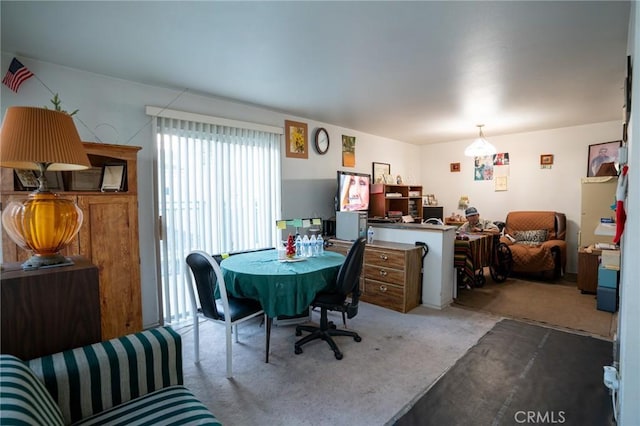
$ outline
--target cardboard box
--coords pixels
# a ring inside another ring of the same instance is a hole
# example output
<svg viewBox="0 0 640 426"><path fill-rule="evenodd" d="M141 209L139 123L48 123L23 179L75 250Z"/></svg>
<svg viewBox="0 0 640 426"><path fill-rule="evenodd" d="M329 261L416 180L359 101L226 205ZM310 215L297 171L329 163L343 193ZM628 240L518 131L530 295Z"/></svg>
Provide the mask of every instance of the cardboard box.
<svg viewBox="0 0 640 426"><path fill-rule="evenodd" d="M604 268L618 270L620 269L620 250L602 250L601 255L601 264Z"/></svg>

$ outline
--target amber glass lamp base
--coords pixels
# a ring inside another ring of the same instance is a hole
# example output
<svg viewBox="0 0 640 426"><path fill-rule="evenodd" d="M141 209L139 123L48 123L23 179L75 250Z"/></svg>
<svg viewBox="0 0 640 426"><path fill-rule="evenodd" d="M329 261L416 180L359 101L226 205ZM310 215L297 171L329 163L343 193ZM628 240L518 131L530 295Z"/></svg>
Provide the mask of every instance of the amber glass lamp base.
<svg viewBox="0 0 640 426"><path fill-rule="evenodd" d="M55 265L68 264L69 260L60 254L61 250L71 242L81 227L83 216L82 210L71 200L60 198L56 193L35 191L29 195L28 199L21 202L16 201L9 203L2 214L3 226L13 241L21 247L32 252L33 256L22 265L24 269L30 269Z"/></svg>

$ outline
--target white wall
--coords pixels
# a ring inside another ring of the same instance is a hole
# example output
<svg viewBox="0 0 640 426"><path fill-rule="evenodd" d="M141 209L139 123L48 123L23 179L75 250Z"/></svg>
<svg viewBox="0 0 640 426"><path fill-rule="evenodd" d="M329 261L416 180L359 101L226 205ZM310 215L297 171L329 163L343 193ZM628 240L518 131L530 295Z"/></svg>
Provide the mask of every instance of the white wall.
<svg viewBox="0 0 640 426"><path fill-rule="evenodd" d="M619 121L573 127L492 137L488 128L484 135L501 152L509 152L510 172L508 179L508 190L495 192L494 181L474 181L474 160L463 155L464 148L472 141L466 140L422 147L422 185L425 193L434 193L447 216L453 212L462 213L457 208L460 195L468 195L471 205L476 206L484 219L505 220L508 211L523 210L551 210L565 213L567 217L567 231L568 253L567 271L575 273L577 269L577 249L580 218L580 179L586 176L588 145L621 139L622 127ZM554 163L551 169L540 169L540 158L541 154L554 154ZM450 163L461 163L461 172L450 172Z"/></svg>
<svg viewBox="0 0 640 426"><path fill-rule="evenodd" d="M487 128L487 136L500 152L509 152L512 168L508 192L494 193L491 182L473 182L472 161L461 154L469 141L420 147L283 114L252 106L186 93L171 104L170 108L282 127L285 118L308 122L311 138L316 127L321 124L328 129L331 137L331 148L325 156L319 156L312 151L308 160L283 159L283 181L299 179L318 180L334 179L336 170L341 169L340 138L343 133L357 138L355 171L370 172L372 161L390 163L392 174L401 174L407 183L422 183L426 193L435 193L448 215L456 208L459 195L468 195L484 216L493 219L504 218L507 211L518 209L551 209L565 212L569 220L569 240L575 242L569 254L574 254L579 210L579 181L586 171L587 145L620 138L620 122L615 122L496 137ZM145 105L165 106L177 98L181 91L161 88L109 78L27 58L19 58L45 84L60 95L66 110L80 109L75 122L83 140L135 145L143 147L139 154L139 203L143 322L146 328L159 322L153 216L152 165L154 154L149 117L143 114ZM622 289L623 297L620 314L621 364L624 388L629 390L622 395L622 416L630 426L640 417L639 407L636 401L640 383L640 339L637 324L640 301L638 281L638 241L627 239L624 247ZM17 95L1 84L1 114L10 105L50 106L51 93L37 79L33 78L23 84ZM637 170L640 160L639 150L630 149L631 168L627 234L640 235L638 216L640 209L637 189L640 185ZM554 154L554 165L552 170L539 170L539 154ZM0 69L7 70L13 54L2 52ZM450 162L462 162L461 173L449 173ZM639 130L632 128L630 141L640 139ZM634 85L634 99L640 99L640 85ZM298 195L283 192L283 203ZM632 122L637 120L639 113L637 107L632 112ZM575 255L569 262L575 271ZM633 56L640 55L637 42ZM640 74L636 70L634 81L640 81ZM323 200L317 210L325 209Z"/></svg>
<svg viewBox="0 0 640 426"><path fill-rule="evenodd" d="M87 141L139 146L143 148L138 155L139 220L143 314L143 323L146 328L159 322L158 289L156 269L154 221L153 162L155 153L151 131L150 119L144 112L146 105L164 107L171 103L171 108L191 112L282 127L286 118L308 123L309 139L312 145L316 127L326 127L331 137L331 145L327 154L320 156L312 148L308 160L284 158L283 148L282 177L284 182L300 179L320 182L326 188L328 179L336 180L336 170L346 168L341 165L341 134L356 136L356 166L350 170L371 173L371 161L390 162L394 173L402 174L409 182L419 182L420 176L410 174L419 168L419 148L412 145L298 117L294 117L249 105L188 93L181 94L181 90L173 90L116 79L19 56L22 63L37 76L25 81L17 94L1 84L2 118L8 106L17 105L53 107L49 100L53 97L47 88L58 93L66 110L80 109L74 119L82 140ZM333 198L317 197L317 205L313 205L314 200L299 213L310 216L318 212L330 212L333 207ZM296 204L296 199L306 196L294 190L282 193L283 205ZM13 54L2 52L0 69L7 70Z"/></svg>
<svg viewBox="0 0 640 426"><path fill-rule="evenodd" d="M640 321L640 255L640 222L639 218L640 206L640 148L637 141L640 141L640 84L632 84L632 104L629 134L629 169L628 196L626 202L627 221L622 241L622 248L618 337L620 344L620 365L619 370L621 374L620 395L620 411L617 423L622 426L640 424L640 405L637 400L640 393L640 329L638 325ZM628 53L632 56L633 74L632 82L640 82L640 63L635 59L640 58L640 32L636 24L640 21L640 10L636 2L632 2L630 15Z"/></svg>

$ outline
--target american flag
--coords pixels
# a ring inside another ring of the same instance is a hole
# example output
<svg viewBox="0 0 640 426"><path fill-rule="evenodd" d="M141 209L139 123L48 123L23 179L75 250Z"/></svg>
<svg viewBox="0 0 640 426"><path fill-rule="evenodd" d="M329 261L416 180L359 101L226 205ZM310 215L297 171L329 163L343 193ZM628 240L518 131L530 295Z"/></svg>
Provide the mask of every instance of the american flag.
<svg viewBox="0 0 640 426"><path fill-rule="evenodd" d="M8 87L13 91L17 93L19 88L22 83L34 75L34 74L19 61L14 57L11 62L9 69L6 74L2 80L2 83Z"/></svg>

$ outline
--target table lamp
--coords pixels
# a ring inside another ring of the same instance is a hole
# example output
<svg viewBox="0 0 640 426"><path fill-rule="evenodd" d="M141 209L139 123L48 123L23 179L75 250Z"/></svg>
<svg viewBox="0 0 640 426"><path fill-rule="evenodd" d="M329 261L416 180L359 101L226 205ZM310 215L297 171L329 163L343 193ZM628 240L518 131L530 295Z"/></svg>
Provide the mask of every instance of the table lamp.
<svg viewBox="0 0 640 426"><path fill-rule="evenodd" d="M70 264L69 260L60 254L61 250L71 242L79 230L82 223L83 214L74 201L62 198L48 189L45 171L83 170L91 166L71 116L64 112L34 107L9 107L6 112L0 134L0 167L19 169L37 170L39 187L23 201L13 201L6 206L2 214L3 226L13 241L23 248L32 252L33 256L22 265L24 269L30 269L48 266Z"/></svg>

